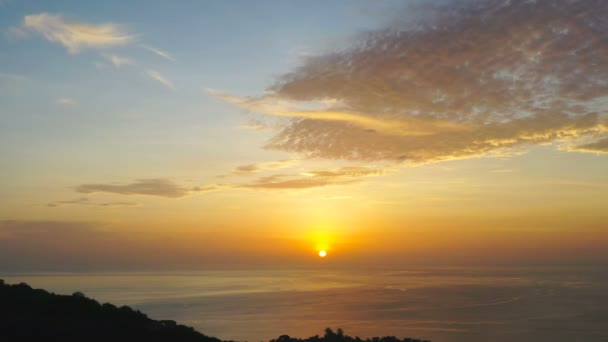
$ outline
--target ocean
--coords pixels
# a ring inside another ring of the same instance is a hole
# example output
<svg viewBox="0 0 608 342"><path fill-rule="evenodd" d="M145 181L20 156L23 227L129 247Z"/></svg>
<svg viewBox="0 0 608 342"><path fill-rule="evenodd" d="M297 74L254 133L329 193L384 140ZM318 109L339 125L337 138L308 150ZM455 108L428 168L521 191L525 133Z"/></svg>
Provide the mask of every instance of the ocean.
<svg viewBox="0 0 608 342"><path fill-rule="evenodd" d="M353 269L331 268L273 268L241 270L149 273L85 273L0 274L7 283L25 282L36 288L42 288L55 293L68 294L78 291L101 302L132 306L155 319L170 319L195 328L205 334L229 340L254 342L265 341L286 334L296 338L322 334L325 327L342 328L347 335L364 337L387 336L425 338L436 342L567 341L608 341L608 267L567 267L485 268L481 267L415 268L386 267Z"/></svg>

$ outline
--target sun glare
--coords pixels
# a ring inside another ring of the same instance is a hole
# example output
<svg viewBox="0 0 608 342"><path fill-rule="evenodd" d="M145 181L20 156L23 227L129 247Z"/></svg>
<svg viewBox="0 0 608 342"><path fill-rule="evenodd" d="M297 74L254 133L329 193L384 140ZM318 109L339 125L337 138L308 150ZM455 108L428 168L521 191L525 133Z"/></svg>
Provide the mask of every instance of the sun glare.
<svg viewBox="0 0 608 342"><path fill-rule="evenodd" d="M318 255L323 258L326 257L327 253L325 250L320 250L322 251L319 251Z"/></svg>

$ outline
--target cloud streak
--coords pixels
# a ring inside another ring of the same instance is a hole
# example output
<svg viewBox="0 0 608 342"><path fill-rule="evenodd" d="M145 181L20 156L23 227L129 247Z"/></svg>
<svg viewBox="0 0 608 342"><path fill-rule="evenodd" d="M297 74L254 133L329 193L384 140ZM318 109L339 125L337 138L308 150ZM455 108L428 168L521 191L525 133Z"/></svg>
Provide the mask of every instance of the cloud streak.
<svg viewBox="0 0 608 342"><path fill-rule="evenodd" d="M579 145L574 148L575 151L589 152L600 153L608 153L608 137L606 137L595 142L586 144Z"/></svg>
<svg viewBox="0 0 608 342"><path fill-rule="evenodd" d="M124 57L114 54L108 54L103 56L106 60L110 62L114 67L118 69L122 67L123 66L130 65L134 65L135 63L134 61L128 58Z"/></svg>
<svg viewBox="0 0 608 342"><path fill-rule="evenodd" d="M87 206L108 208L109 207L122 207L137 206L140 204L133 202L93 202L88 198L78 198L73 200L61 201L52 202L47 205L50 207L54 207L76 205L83 205Z"/></svg>
<svg viewBox="0 0 608 342"><path fill-rule="evenodd" d="M274 116L281 117L333 122L342 122L359 127L368 132L381 132L390 135L414 136L434 135L438 130L451 131L458 131L467 130L467 126L436 120L420 120L413 118L406 120L380 119L376 118L335 106L333 101L326 101L303 103L282 100L274 96L268 96L257 98L240 98L210 90L209 92L216 97L249 110Z"/></svg>
<svg viewBox="0 0 608 342"><path fill-rule="evenodd" d="M287 120L267 144L266 148L298 153L307 157L369 161L382 160L409 162L413 164L490 155L503 155L513 149L524 149L530 145L555 142L574 143L578 140L598 136L598 142L582 145L580 149L603 150L607 137L608 41L608 3L599 0L577 1L506 1L491 0L466 2L435 7L407 8L418 20L403 20L385 29L367 33L344 49L307 58L303 64L278 79L265 96L242 98L211 91L217 97L252 111Z"/></svg>
<svg viewBox="0 0 608 342"><path fill-rule="evenodd" d="M363 177L376 176L383 174L384 170L363 166L349 166L336 169L312 170L295 177L288 175L275 175L259 178L252 183L236 185L235 187L241 188L258 189L304 189L334 185L345 185L360 182Z"/></svg>
<svg viewBox="0 0 608 342"><path fill-rule="evenodd" d="M37 33L43 36L49 41L63 45L70 54L75 54L87 48L106 48L125 45L131 42L136 38L132 35L127 33L121 26L110 23L96 25L69 20L59 15L55 15L46 13L36 14L24 16L22 28L28 31Z"/></svg>
<svg viewBox="0 0 608 342"><path fill-rule="evenodd" d="M268 170L275 170L287 168L291 167L299 163L301 160L293 159L288 159L290 160L285 160L266 162L250 164L242 165L237 167L233 170L233 174L242 175L246 175Z"/></svg>
<svg viewBox="0 0 608 342"><path fill-rule="evenodd" d="M347 166L334 169L317 169L298 174L277 174L258 178L248 183L207 184L203 186L187 187L180 186L169 180L161 178L155 179L141 179L129 184L84 184L76 187L76 192L89 194L98 193L108 193L122 195L143 195L170 198L181 198L186 196L230 189L274 189L278 190L285 189L306 189L334 185L346 185L360 182L367 177L378 176L386 173L385 169L365 166ZM93 203L87 198L79 198L74 200L53 202L48 205L54 207L62 205L94 205L105 206L120 205L124 206L137 205L136 203L127 202Z"/></svg>
<svg viewBox="0 0 608 342"><path fill-rule="evenodd" d="M153 53L161 57L174 62L176 61L176 58L170 53L160 49L145 45L140 45L140 47Z"/></svg>
<svg viewBox="0 0 608 342"><path fill-rule="evenodd" d="M193 188L184 188L167 179L141 179L133 183L120 185L112 184L85 184L81 185L76 188L77 192L89 194L92 193L110 193L124 195L141 195L156 196L170 198L177 198L184 197L194 192L202 191L205 189Z"/></svg>
<svg viewBox="0 0 608 342"><path fill-rule="evenodd" d="M104 49L127 45L136 41L136 35L127 32L123 26L112 23L96 24L85 23L69 19L62 16L46 13L41 13L24 16L22 25L18 27L12 27L6 32L10 37L23 38L32 33L40 34L49 41L63 46L71 54L76 54L86 49ZM103 53L102 57L117 69L130 65L138 64L132 59L115 54ZM175 90L174 84L157 70L149 69L144 69L145 75L171 90ZM171 54L160 49L144 45L138 45L142 48L171 61L175 61L175 57ZM94 63L98 69L104 68L106 64L99 62Z"/></svg>
<svg viewBox="0 0 608 342"><path fill-rule="evenodd" d="M166 78L161 74L158 71L149 69L147 71L146 69L146 74L151 78L157 81L169 89L174 90L175 90L175 88L172 82Z"/></svg>

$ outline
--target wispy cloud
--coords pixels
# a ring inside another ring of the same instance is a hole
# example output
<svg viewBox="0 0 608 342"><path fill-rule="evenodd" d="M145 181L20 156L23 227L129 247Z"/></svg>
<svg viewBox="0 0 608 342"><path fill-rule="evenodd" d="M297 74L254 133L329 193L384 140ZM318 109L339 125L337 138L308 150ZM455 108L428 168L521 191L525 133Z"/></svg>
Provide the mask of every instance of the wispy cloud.
<svg viewBox="0 0 608 342"><path fill-rule="evenodd" d="M70 98L64 97L65 98L60 98L56 101L58 105L59 104L68 106L72 106L77 104L76 101Z"/></svg>
<svg viewBox="0 0 608 342"><path fill-rule="evenodd" d="M345 185L360 182L363 177L382 175L384 171L380 169L363 166L350 166L334 169L312 170L297 176L285 175L274 175L266 177L262 177L251 183L236 186L242 188L261 189L303 189L327 186L332 185Z"/></svg>
<svg viewBox="0 0 608 342"><path fill-rule="evenodd" d="M134 65L135 63L132 59L114 54L103 54L104 58L114 66L114 67L119 68L126 65Z"/></svg>
<svg viewBox="0 0 608 342"><path fill-rule="evenodd" d="M151 78L159 82L166 87L172 90L176 90L172 82L166 78L161 74L158 71L149 69L147 71L146 69L146 74Z"/></svg>
<svg viewBox="0 0 608 342"><path fill-rule="evenodd" d="M123 195L144 195L171 198L181 198L186 196L213 192L230 189L274 189L278 190L285 189L306 189L334 185L346 185L360 182L367 177L378 176L386 173L385 169L379 167L359 166L347 166L333 169L317 169L297 174L277 174L258 178L248 183L209 184L202 186L187 187L178 185L170 180L162 178L154 179L143 179L127 184L85 184L75 187L77 192L89 194L94 193L107 193ZM84 205L93 204L88 198L80 198L74 200L53 202L48 205L52 207L61 205L80 204ZM124 204L128 206L127 202L115 202ZM94 203L99 205L104 203Z"/></svg>
<svg viewBox="0 0 608 342"><path fill-rule="evenodd" d="M260 121L252 121L252 122L245 124L243 124L236 127L238 128L250 130L261 132L275 130L281 127L276 127Z"/></svg>
<svg viewBox="0 0 608 342"><path fill-rule="evenodd" d="M574 147L572 150L577 151L587 152L600 153L608 153L608 137L607 137L591 143L583 144Z"/></svg>
<svg viewBox="0 0 608 342"><path fill-rule="evenodd" d="M274 175L260 178L254 182L247 184L243 184L239 186L240 188L261 189L272 189L276 190L285 189L304 189L328 186L329 185L341 185L352 184L358 180L348 178L340 179L339 178L335 179L327 177L293 177L286 175Z"/></svg>
<svg viewBox="0 0 608 342"><path fill-rule="evenodd" d="M290 159L288 160L283 160L266 162L250 164L243 165L236 167L233 171L234 174L240 175L244 175L251 174L262 171L271 170L275 170L287 168L291 167L298 164L301 161L297 159Z"/></svg>
<svg viewBox="0 0 608 342"><path fill-rule="evenodd" d="M166 51L160 49L145 45L140 45L140 47L153 53L161 57L171 61L176 61L176 58L170 53Z"/></svg>
<svg viewBox="0 0 608 342"><path fill-rule="evenodd" d="M386 160L420 163L509 153L513 149L525 150L527 146L555 142L572 142L578 139L598 136L600 140L579 146L579 150L604 151L608 132L605 102L608 92L608 29L603 18L608 17L608 3L604 1L509 1L490 0L465 2L462 6L409 7L407 11L419 11L418 20L399 22L390 27L363 35L351 46L321 55L308 57L301 65L279 79L264 96L244 98L210 91L215 96L251 111L288 120L265 147L313 157L367 161Z"/></svg>
<svg viewBox="0 0 608 342"><path fill-rule="evenodd" d="M306 103L284 100L276 96L267 96L256 98L241 98L209 90L210 94L226 101L240 106L249 110L274 116L291 118L333 122L343 122L358 127L367 132L381 132L389 135L412 136L418 136L433 135L440 131L461 131L468 130L467 126L456 123L452 123L439 120L435 120L414 118L395 120L388 118L376 118L341 107L336 107L333 101L312 101Z"/></svg>
<svg viewBox="0 0 608 342"><path fill-rule="evenodd" d="M194 192L203 191L199 188L184 188L167 179L141 179L133 183L120 185L112 184L84 184L77 187L75 191L82 193L111 193L125 195L142 195L157 196L171 198L177 198L186 196Z"/></svg>
<svg viewBox="0 0 608 342"><path fill-rule="evenodd" d="M79 22L67 19L59 15L55 15L46 13L36 14L24 16L22 28L25 30L38 33L45 37L49 41L63 45L69 53L74 54L79 52L87 48L106 48L128 44L134 40L135 36L126 32L124 28L118 25L111 23L107 23L98 25Z"/></svg>
<svg viewBox="0 0 608 342"><path fill-rule="evenodd" d="M78 198L73 200L61 201L52 202L47 205L50 207L54 207L76 205L83 205L95 207L101 207L105 208L112 207L120 207L137 206L140 204L133 202L94 202L87 198Z"/></svg>

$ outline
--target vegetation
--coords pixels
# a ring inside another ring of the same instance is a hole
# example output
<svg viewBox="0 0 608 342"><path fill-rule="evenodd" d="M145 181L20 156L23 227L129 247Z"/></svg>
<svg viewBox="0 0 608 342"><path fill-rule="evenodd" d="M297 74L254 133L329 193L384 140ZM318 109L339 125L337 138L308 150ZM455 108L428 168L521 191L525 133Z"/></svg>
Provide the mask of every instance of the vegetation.
<svg viewBox="0 0 608 342"><path fill-rule="evenodd" d="M287 335L283 335L276 339L271 340L270 342L429 342L431 341L408 338L400 339L394 336L378 337L368 338L364 340L358 337L352 337L344 334L343 330L338 328L336 332L329 328L325 328L325 335L322 337L316 335L305 339L293 338Z"/></svg>
<svg viewBox="0 0 608 342"><path fill-rule="evenodd" d="M127 306L117 307L109 303L101 304L78 291L71 295L59 295L40 289L33 289L25 283L9 285L0 279L0 341L60 341L64 342L75 341L129 341L223 342L217 338L204 335L191 328L169 320L152 320L142 313ZM335 332L327 327L324 337L314 336L303 340L284 335L269 342L430 342L421 340L408 338L401 340L392 336L362 340L358 337L346 336L340 328Z"/></svg>

